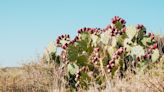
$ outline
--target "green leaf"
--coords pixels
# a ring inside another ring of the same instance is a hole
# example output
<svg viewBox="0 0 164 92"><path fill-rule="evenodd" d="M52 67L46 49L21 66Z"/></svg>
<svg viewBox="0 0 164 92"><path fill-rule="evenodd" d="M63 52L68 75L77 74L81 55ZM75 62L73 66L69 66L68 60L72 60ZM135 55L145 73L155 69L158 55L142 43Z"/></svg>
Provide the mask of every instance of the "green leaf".
<svg viewBox="0 0 164 92"><path fill-rule="evenodd" d="M156 62L159 58L160 54L159 55L159 51L160 50L157 49L153 50L152 57L152 62Z"/></svg>
<svg viewBox="0 0 164 92"><path fill-rule="evenodd" d="M78 72L79 68L75 63L71 63L73 64L68 64L67 68L68 72L72 75L76 74Z"/></svg>
<svg viewBox="0 0 164 92"><path fill-rule="evenodd" d="M81 83L82 88L87 89L89 88L89 85L91 81L91 79L88 75L87 73L83 72L81 72L80 81L80 85Z"/></svg>
<svg viewBox="0 0 164 92"><path fill-rule="evenodd" d="M60 56L56 56L55 52L54 54L53 52L52 57L53 61L54 59L54 63L59 65L60 63Z"/></svg>
<svg viewBox="0 0 164 92"><path fill-rule="evenodd" d="M91 35L92 45L96 47L98 44L100 40L100 38L96 35L93 34Z"/></svg>
<svg viewBox="0 0 164 92"><path fill-rule="evenodd" d="M131 55L127 55L125 58L125 60L133 62L131 61L133 61L133 57Z"/></svg>
<svg viewBox="0 0 164 92"><path fill-rule="evenodd" d="M86 56L82 55L83 56L79 56L77 60L77 65L81 67L87 65L87 63L88 61Z"/></svg>
<svg viewBox="0 0 164 92"><path fill-rule="evenodd" d="M116 37L112 37L111 44L112 47L116 47L117 45L117 41Z"/></svg>
<svg viewBox="0 0 164 92"><path fill-rule="evenodd" d="M122 67L123 67L124 63L123 60L120 60L119 62L119 66Z"/></svg>
<svg viewBox="0 0 164 92"><path fill-rule="evenodd" d="M141 41L144 46L147 46L151 44L152 42L150 37L144 37Z"/></svg>
<svg viewBox="0 0 164 92"><path fill-rule="evenodd" d="M90 79L87 73L83 72L82 72L80 77L81 77L82 80L86 80L90 81Z"/></svg>
<svg viewBox="0 0 164 92"><path fill-rule="evenodd" d="M132 48L133 42L132 43L131 39L126 38L124 41L124 47L125 47L127 52L130 52Z"/></svg>
<svg viewBox="0 0 164 92"><path fill-rule="evenodd" d="M87 51L87 44L88 44L87 40L80 40L82 41L78 41L77 44L78 47L80 51Z"/></svg>
<svg viewBox="0 0 164 92"><path fill-rule="evenodd" d="M66 43L69 44L70 42L70 40L61 39L60 42L62 46L66 44Z"/></svg>
<svg viewBox="0 0 164 92"><path fill-rule="evenodd" d="M121 37L123 36L118 36L116 37L117 45L120 46L118 47L123 46L124 40L125 38Z"/></svg>
<svg viewBox="0 0 164 92"><path fill-rule="evenodd" d="M73 61L77 60L78 54L78 48L73 45L69 45L68 50L67 48L68 54L68 60L71 62L75 62Z"/></svg>
<svg viewBox="0 0 164 92"><path fill-rule="evenodd" d="M143 45L142 40L145 36L145 31L147 30L138 30L137 33L136 38L138 39L136 39L138 44Z"/></svg>
<svg viewBox="0 0 164 92"><path fill-rule="evenodd" d="M137 36L138 40L140 41L144 38L146 30L146 28L145 28L141 30L136 29L138 30L137 33L138 31Z"/></svg>
<svg viewBox="0 0 164 92"><path fill-rule="evenodd" d="M107 50L107 51L110 56L111 58L113 54L116 50L117 49L111 46L109 46Z"/></svg>
<svg viewBox="0 0 164 92"><path fill-rule="evenodd" d="M108 44L111 37L110 35L110 31L107 31L103 33L100 35L101 40L100 38L100 40L103 44L107 45Z"/></svg>
<svg viewBox="0 0 164 92"><path fill-rule="evenodd" d="M89 35L89 33L82 33L81 32L80 37L82 40L86 40L86 39L90 38Z"/></svg>
<svg viewBox="0 0 164 92"><path fill-rule="evenodd" d="M139 63L140 68L144 68L144 67L148 62L149 61L143 60Z"/></svg>
<svg viewBox="0 0 164 92"><path fill-rule="evenodd" d="M116 22L115 26L117 26L115 27L120 30L124 27L123 26L121 22Z"/></svg>
<svg viewBox="0 0 164 92"><path fill-rule="evenodd" d="M93 47L89 46L87 49L88 54L90 55L93 51Z"/></svg>
<svg viewBox="0 0 164 92"><path fill-rule="evenodd" d="M108 60L111 60L107 57L104 57L103 60L103 66L109 65L108 64Z"/></svg>
<svg viewBox="0 0 164 92"><path fill-rule="evenodd" d="M133 47L132 48L131 55L134 56L139 57L144 56L145 52L142 46L138 45Z"/></svg>
<svg viewBox="0 0 164 92"><path fill-rule="evenodd" d="M129 39L133 39L133 37L137 34L137 30L135 26L128 26L126 32L127 35Z"/></svg>
<svg viewBox="0 0 164 92"><path fill-rule="evenodd" d="M93 71L94 69L94 65L93 64L89 64L87 65L90 71Z"/></svg>

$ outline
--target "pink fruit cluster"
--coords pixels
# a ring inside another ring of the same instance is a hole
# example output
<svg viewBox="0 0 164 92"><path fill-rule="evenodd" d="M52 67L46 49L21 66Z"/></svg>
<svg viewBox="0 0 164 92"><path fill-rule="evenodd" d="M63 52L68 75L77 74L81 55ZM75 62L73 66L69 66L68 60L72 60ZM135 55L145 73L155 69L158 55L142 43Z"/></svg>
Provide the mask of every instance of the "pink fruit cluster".
<svg viewBox="0 0 164 92"><path fill-rule="evenodd" d="M79 36L77 36L72 40L71 40L69 44L73 44L78 41L80 40Z"/></svg>
<svg viewBox="0 0 164 92"><path fill-rule="evenodd" d="M80 81L79 82L80 78L81 72L83 72L87 71L87 68L86 67L82 67L76 74L75 79L76 83L75 86L78 87L79 87Z"/></svg>
<svg viewBox="0 0 164 92"><path fill-rule="evenodd" d="M158 44L156 43L154 43L151 47L150 45L150 49L153 50L158 48Z"/></svg>
<svg viewBox="0 0 164 92"><path fill-rule="evenodd" d="M61 53L60 58L65 64L69 62L66 61L68 61L67 54L65 50L64 49Z"/></svg>
<svg viewBox="0 0 164 92"><path fill-rule="evenodd" d="M148 37L152 38L150 39L153 40L154 40L155 36L153 33L148 33Z"/></svg>
<svg viewBox="0 0 164 92"><path fill-rule="evenodd" d="M108 65L107 66L108 70L106 71L111 72L111 70L115 65L115 60L119 58L123 53L125 50L123 47L120 47L113 55L111 60L108 61Z"/></svg>
<svg viewBox="0 0 164 92"><path fill-rule="evenodd" d="M107 30L111 29L112 31L111 32L111 36L121 35L125 33L126 31L126 26L125 28L126 21L118 16L114 16L116 17L112 18L112 25L109 25L104 29ZM118 23L122 24L121 25L120 24L121 28L118 28Z"/></svg>
<svg viewBox="0 0 164 92"><path fill-rule="evenodd" d="M64 40L69 42L70 40L70 36L65 34L66 35L62 35L57 38L56 43L58 47L63 47L61 48L66 49L68 47L68 43L62 44L61 41Z"/></svg>
<svg viewBox="0 0 164 92"><path fill-rule="evenodd" d="M79 36L77 36L72 40L70 40L70 36L68 35L61 35L60 37L59 35L56 41L57 46L62 48L65 49L70 45L68 44L73 44L79 40L80 39ZM60 42L63 41L63 40L67 42L63 44Z"/></svg>
<svg viewBox="0 0 164 92"><path fill-rule="evenodd" d="M125 26L126 22L126 21L118 16L114 16L114 18L112 18L112 24L117 24L115 23L119 22L124 25L122 26Z"/></svg>
<svg viewBox="0 0 164 92"><path fill-rule="evenodd" d="M85 28L82 28L78 30L78 34L80 34L86 32L92 34L98 35L103 31L99 28L89 28L83 27Z"/></svg>
<svg viewBox="0 0 164 92"><path fill-rule="evenodd" d="M136 27L137 30L141 31L141 29L144 33L145 36L146 34L146 29L144 25L140 24L139 23Z"/></svg>
<svg viewBox="0 0 164 92"><path fill-rule="evenodd" d="M141 30L145 29L144 25L140 24L139 23L136 27L136 29Z"/></svg>
<svg viewBox="0 0 164 92"><path fill-rule="evenodd" d="M146 52L144 56L141 57L144 59L151 59L152 55L152 51L158 48L158 44L156 43L155 43L149 47ZM137 60L140 61L140 60L138 56Z"/></svg>
<svg viewBox="0 0 164 92"><path fill-rule="evenodd" d="M100 49L98 48L94 48L93 55L91 57L91 62L95 64L98 64L99 59L100 61L100 57L99 53Z"/></svg>

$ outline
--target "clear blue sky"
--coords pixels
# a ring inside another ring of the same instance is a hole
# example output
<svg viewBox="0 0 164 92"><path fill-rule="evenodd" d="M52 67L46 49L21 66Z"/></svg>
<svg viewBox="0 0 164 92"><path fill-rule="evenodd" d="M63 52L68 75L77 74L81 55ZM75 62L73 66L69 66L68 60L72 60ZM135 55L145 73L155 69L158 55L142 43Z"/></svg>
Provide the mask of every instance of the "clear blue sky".
<svg viewBox="0 0 164 92"><path fill-rule="evenodd" d="M136 24L140 23L145 25L150 31L159 31L159 29L162 34L164 31L164 0L107 0L0 0L0 66L17 66L22 63L37 56L37 54L41 54L48 43L49 42L56 39L57 36L66 33L71 34L72 37L76 34L76 30L82 27L104 27L109 24L112 17L116 15L124 18L127 22L127 24Z"/></svg>

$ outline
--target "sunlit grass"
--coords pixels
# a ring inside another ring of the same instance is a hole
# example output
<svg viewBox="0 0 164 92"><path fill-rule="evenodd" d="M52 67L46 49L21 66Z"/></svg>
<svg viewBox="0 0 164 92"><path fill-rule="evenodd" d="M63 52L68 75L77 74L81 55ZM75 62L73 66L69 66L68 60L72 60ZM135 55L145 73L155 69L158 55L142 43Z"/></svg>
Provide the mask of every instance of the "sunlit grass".
<svg viewBox="0 0 164 92"><path fill-rule="evenodd" d="M59 70L58 70L52 65L46 65L40 64L33 63L24 65L20 68L7 69L4 68L0 70L0 91L3 92L65 92L66 90L64 83L64 80L62 80L62 76L63 72ZM119 77L115 76L114 79L110 80L109 78L109 81L107 85L107 88L103 91L122 92L146 92L144 91L151 92L163 92L164 90L164 57L162 58L161 58L160 62L150 66L152 67L143 71L139 71L135 74L131 73L130 71L126 73L126 74L125 78L121 79ZM95 87L91 87L88 91L92 92L95 91L99 92L98 91Z"/></svg>

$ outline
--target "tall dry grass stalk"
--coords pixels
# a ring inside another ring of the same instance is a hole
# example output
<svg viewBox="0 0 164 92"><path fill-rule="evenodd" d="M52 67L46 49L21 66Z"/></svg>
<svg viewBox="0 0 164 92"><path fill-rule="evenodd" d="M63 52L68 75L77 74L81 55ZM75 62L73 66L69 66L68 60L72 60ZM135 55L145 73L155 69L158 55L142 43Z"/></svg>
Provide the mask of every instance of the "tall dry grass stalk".
<svg viewBox="0 0 164 92"><path fill-rule="evenodd" d="M161 35L156 35L155 38L158 43L158 48L160 52L161 56L164 55L164 37L159 36Z"/></svg>

